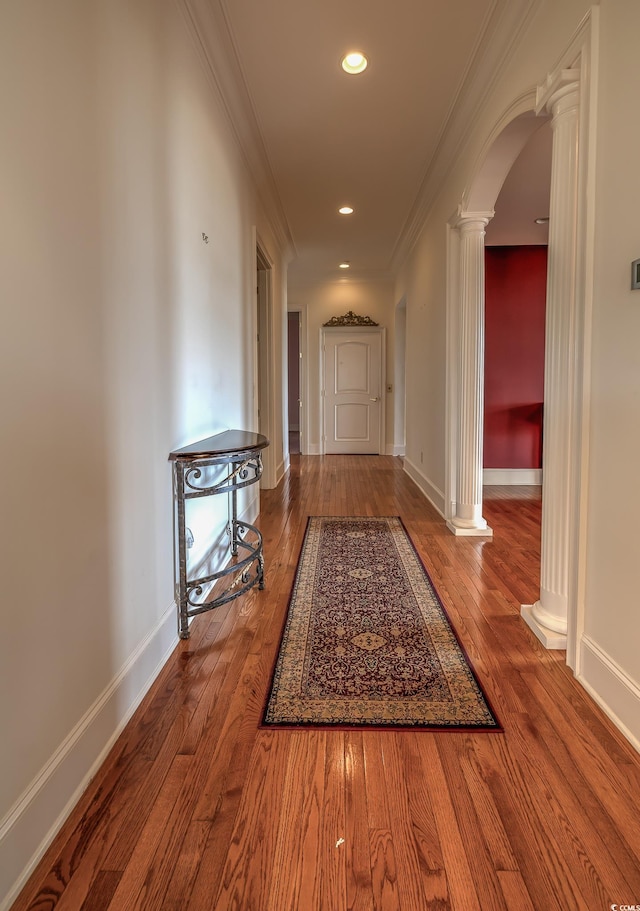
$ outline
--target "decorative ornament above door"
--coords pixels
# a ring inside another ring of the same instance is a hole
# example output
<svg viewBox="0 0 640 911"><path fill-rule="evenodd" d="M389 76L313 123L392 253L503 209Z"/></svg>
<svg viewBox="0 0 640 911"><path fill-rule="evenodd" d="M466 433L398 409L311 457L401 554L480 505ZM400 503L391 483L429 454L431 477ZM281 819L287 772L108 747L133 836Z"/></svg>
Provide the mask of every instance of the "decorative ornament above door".
<svg viewBox="0 0 640 911"><path fill-rule="evenodd" d="M348 326L356 326L360 327L365 326L371 326L376 327L380 325L368 316L364 316L356 315L351 309L347 313L341 316L334 317L322 325L325 327Z"/></svg>

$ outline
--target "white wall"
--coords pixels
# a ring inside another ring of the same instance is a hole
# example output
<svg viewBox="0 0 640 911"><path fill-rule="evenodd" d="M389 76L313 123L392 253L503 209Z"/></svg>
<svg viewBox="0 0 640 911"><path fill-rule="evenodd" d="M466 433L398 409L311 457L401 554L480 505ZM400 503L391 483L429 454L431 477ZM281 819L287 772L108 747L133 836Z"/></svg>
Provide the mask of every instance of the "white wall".
<svg viewBox="0 0 640 911"><path fill-rule="evenodd" d="M395 322L392 280L367 281L348 278L331 281L301 282L291 277L288 288L288 304L290 309L306 310L306 369L306 414L303 418L307 430L306 445L303 437L304 452L317 455L321 450L320 441L320 333L322 325L334 316L340 316L351 310L358 315L370 317L386 329L386 383L393 382L394 370L394 328ZM393 406L393 396L386 393L385 436L387 447L392 447L394 427Z"/></svg>
<svg viewBox="0 0 640 911"><path fill-rule="evenodd" d="M1 654L0 907L80 793L89 773L176 643L173 572L170 450L228 427L253 427L255 226L274 263L274 332L283 334L285 270L222 109L194 49L179 6L170 0L25 1L4 6L0 45L1 172L0 241L2 473L4 480L0 550L4 623ZM195 542L203 554L222 529L201 524ZM275 371L275 402L283 401L281 364Z"/></svg>
<svg viewBox="0 0 640 911"><path fill-rule="evenodd" d="M596 182L597 188L596 249L592 349L592 398L590 440L587 577L582 669L586 683L614 713L640 749L640 596L638 586L639 541L632 518L640 509L640 486L638 482L638 454L640 450L640 291L630 291L631 262L640 257L640 182L638 175L640 124L634 113L640 81L640 61L635 40L640 28L640 6L633 0L601 0L601 19Z"/></svg>
<svg viewBox="0 0 640 911"><path fill-rule="evenodd" d="M433 219L423 232L409 261L401 274L396 291L396 299L406 299L405 396L406 400L405 423L405 467L438 509L444 513L445 462L446 326L446 225L447 215L439 225Z"/></svg>

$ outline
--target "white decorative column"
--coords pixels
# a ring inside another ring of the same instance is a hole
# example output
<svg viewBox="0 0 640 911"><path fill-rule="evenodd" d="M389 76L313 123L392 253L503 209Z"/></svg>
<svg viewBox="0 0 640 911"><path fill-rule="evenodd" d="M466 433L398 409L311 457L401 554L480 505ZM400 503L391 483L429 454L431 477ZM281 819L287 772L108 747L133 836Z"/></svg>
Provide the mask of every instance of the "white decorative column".
<svg viewBox="0 0 640 911"><path fill-rule="evenodd" d="M467 213L461 212L456 223L460 238L460 286L458 366L458 411L455 515L446 524L455 535L493 536L482 514L484 386L484 306L485 294L484 271L484 239L486 226L494 213Z"/></svg>
<svg viewBox="0 0 640 911"><path fill-rule="evenodd" d="M579 70L563 70L538 93L538 111L547 110L552 116L553 143L550 206L548 274L547 278L545 372L544 393L542 525L540 598L535 604L523 606L521 612L524 619L547 648L565 649L567 644L572 490L575 483L575 437L577 398L576 372L580 361L577 318L576 263L579 114Z"/></svg>

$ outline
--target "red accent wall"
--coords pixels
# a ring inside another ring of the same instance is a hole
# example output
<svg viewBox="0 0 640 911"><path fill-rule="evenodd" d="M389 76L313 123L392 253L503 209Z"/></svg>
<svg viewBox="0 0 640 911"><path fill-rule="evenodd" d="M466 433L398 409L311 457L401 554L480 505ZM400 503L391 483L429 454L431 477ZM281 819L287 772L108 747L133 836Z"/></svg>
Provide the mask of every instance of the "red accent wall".
<svg viewBox="0 0 640 911"><path fill-rule="evenodd" d="M299 350L299 329L300 313L292 311L288 313L288 417L290 430L298 430L300 417L299 399L300 395L299 380L300 367Z"/></svg>
<svg viewBox="0 0 640 911"><path fill-rule="evenodd" d="M542 464L542 411L544 376L544 352L547 252L546 246L503 246L485 248L485 385L484 468L540 468Z"/></svg>

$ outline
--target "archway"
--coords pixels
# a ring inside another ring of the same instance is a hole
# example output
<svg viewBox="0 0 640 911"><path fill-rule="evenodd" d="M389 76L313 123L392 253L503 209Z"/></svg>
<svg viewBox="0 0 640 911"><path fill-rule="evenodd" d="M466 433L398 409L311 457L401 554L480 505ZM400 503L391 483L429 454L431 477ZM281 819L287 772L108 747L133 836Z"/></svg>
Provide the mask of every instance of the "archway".
<svg viewBox="0 0 640 911"><path fill-rule="evenodd" d="M589 125L591 116L591 19L587 17L563 60L538 90L521 96L502 117L489 138L457 212L449 222L448 307L448 491L448 527L456 534L491 535L482 516L482 474L484 251L484 232L505 176L542 116L550 116L553 136L547 299L542 540L540 598L535 604L522 606L523 618L547 648L567 648L567 661L575 671L582 622L578 596L585 565L579 512L585 496L583 407L586 393L583 366L589 307L587 273L593 246L593 228L588 211L590 163Z"/></svg>
<svg viewBox="0 0 640 911"><path fill-rule="evenodd" d="M457 212L449 222L447 319L448 383L447 410L448 439L447 482L447 526L456 535L491 536L492 532L482 515L482 447L484 360L484 235L486 226L493 216L495 202L506 177L529 138L541 125L535 110L535 93L530 92L517 99L500 121L487 141L472 179Z"/></svg>

